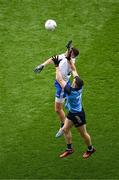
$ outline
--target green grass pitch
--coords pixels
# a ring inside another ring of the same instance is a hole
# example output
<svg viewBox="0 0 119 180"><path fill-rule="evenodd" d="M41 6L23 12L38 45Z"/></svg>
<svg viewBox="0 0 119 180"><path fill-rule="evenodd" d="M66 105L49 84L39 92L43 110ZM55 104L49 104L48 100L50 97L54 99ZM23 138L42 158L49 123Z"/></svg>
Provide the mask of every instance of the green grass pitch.
<svg viewBox="0 0 119 180"><path fill-rule="evenodd" d="M118 43L119 37L119 0L27 0L0 0L0 179L114 179L119 178L119 173L118 169L119 165L119 120L118 116L119 108L119 69L118 65L119 59ZM95 154L88 160L83 160L82 155L86 148L82 140L78 135L75 128L72 129L73 139L73 145L76 152L66 159L61 159L57 156L65 149L65 143L63 137L60 139L55 139L55 134L59 127L59 121L57 116L54 111L54 95L55 91L54 86L55 70L52 65L47 66L41 74L37 75L33 72L34 67L41 63L49 57L57 53L61 53L65 51L65 43L72 38L76 47L80 49L80 56L77 61L76 65L79 73L84 80L85 84L83 98L83 102L87 117L87 127L92 137L93 143L97 150ZM58 27L54 32L50 32L44 29L44 24L47 19L52 19L56 20Z"/></svg>

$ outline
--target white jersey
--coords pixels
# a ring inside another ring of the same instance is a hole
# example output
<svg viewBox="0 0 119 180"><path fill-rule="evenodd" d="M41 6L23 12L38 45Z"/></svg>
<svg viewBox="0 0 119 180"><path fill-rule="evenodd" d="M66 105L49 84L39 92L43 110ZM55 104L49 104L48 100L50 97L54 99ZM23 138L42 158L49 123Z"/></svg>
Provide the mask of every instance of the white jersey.
<svg viewBox="0 0 119 180"><path fill-rule="evenodd" d="M59 60L61 60L59 64L59 68L61 72L63 80L66 82L68 82L68 81L70 77L71 68L69 63L68 62L66 57L65 54L60 54L58 57Z"/></svg>

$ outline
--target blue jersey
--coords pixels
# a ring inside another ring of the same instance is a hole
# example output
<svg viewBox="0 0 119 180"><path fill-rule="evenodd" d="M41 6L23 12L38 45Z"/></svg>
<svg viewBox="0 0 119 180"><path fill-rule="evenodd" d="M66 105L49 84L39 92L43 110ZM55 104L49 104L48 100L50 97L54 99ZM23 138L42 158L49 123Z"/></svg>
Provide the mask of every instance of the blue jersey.
<svg viewBox="0 0 119 180"><path fill-rule="evenodd" d="M70 86L66 85L64 89L66 93L66 103L65 105L68 110L69 111L73 113L81 112L82 110L82 92L83 88L82 88L79 90L75 88L73 88Z"/></svg>

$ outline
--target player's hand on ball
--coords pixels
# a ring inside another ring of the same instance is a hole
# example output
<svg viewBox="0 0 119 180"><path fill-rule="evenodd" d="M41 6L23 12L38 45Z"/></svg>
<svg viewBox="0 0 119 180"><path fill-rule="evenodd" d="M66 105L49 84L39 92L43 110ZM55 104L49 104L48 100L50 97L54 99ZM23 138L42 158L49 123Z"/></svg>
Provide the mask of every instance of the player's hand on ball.
<svg viewBox="0 0 119 180"><path fill-rule="evenodd" d="M43 70L44 66L45 65L41 64L37 66L34 70L35 73L39 73Z"/></svg>
<svg viewBox="0 0 119 180"><path fill-rule="evenodd" d="M53 61L55 66L58 67L60 62L60 60L59 60L57 55L53 56L52 57L52 61Z"/></svg>

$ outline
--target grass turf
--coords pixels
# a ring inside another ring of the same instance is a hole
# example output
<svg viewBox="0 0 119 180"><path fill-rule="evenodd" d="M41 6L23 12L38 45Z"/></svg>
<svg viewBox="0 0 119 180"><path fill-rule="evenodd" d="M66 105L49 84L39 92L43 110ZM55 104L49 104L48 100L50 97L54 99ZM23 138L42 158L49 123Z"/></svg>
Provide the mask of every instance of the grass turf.
<svg viewBox="0 0 119 180"><path fill-rule="evenodd" d="M119 0L73 0L62 0L58 1L52 0L25 0L21 1L13 0L0 0L0 178L3 179L114 179L119 178L118 166L119 166L118 154L119 144L118 139L119 133L117 128L119 124L117 113L119 108L118 103L119 94L118 93L118 82L119 78L118 67L118 22ZM37 76L33 72L34 67L52 55L57 53L64 52L66 42L70 39L72 39L76 47L80 48L80 56L77 62L77 67L78 71L85 82L85 87L83 97L84 106L87 116L87 126L92 137L92 139L97 151L89 160L82 160L82 154L85 150L85 146L82 140L78 136L76 130L72 128L73 138L73 142L76 152L66 159L59 159L58 154L65 148L65 144L63 138L56 140L55 134L59 126L58 119L54 111L54 95L55 91L53 87L53 83L55 76L55 71L53 66L46 67L44 71ZM53 32L49 32L44 29L44 22L50 18L55 19L59 27Z"/></svg>

